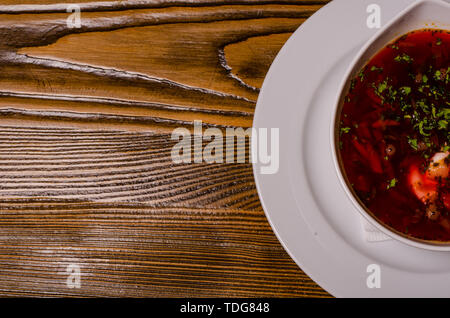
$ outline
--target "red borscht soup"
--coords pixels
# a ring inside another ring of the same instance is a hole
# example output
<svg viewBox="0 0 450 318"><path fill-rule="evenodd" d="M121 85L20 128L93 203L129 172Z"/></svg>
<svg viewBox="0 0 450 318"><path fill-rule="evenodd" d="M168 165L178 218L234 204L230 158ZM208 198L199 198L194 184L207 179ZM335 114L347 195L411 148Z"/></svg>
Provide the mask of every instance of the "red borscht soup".
<svg viewBox="0 0 450 318"><path fill-rule="evenodd" d="M446 30L425 30L411 31L379 51L352 80L338 116L336 137L340 163L348 185L363 207L380 222L401 235L420 240L439 242L450 242L450 184L449 179L450 145L450 32Z"/></svg>

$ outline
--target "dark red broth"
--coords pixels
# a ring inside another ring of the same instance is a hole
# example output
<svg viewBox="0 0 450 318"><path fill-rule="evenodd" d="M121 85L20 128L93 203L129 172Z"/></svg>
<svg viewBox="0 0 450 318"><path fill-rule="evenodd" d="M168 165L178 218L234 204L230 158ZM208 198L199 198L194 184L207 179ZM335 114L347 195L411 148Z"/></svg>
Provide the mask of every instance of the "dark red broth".
<svg viewBox="0 0 450 318"><path fill-rule="evenodd" d="M446 30L417 30L403 36L379 51L351 82L349 91L345 98L339 118L337 136L341 163L350 186L363 205L382 223L408 236L424 240L450 242L450 185L448 173L449 164L450 138L449 126L450 122L450 32Z"/></svg>

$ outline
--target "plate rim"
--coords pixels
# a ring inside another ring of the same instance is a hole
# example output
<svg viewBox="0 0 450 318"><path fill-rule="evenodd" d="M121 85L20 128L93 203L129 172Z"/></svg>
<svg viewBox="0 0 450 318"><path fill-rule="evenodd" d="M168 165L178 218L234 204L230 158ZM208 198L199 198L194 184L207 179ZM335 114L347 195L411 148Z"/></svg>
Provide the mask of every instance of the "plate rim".
<svg viewBox="0 0 450 318"><path fill-rule="evenodd" d="M266 201L263 194L265 185L264 184L266 178L259 173L260 164L257 162L253 164L253 169L257 191L266 216L272 229L280 243L289 255L303 271L325 290L331 294L338 297L347 296L354 296L354 294L345 292L335 286L324 277L323 273L319 274L308 265L306 260L298 257L291 249L283 238L286 235L278 228ZM347 0L334 0L323 7L316 13L302 24L289 39L280 51L271 66L264 81L256 106L254 119L253 128L269 128L261 125L261 111L268 88L273 80L274 74L281 60L283 59L286 52L298 39L299 35L303 32L306 27L312 26L331 13L333 10L342 5L348 7L357 2L356 0L349 1ZM402 9L411 4L416 0L404 0L402 3ZM385 295L366 293L365 296L368 294L377 297L383 297ZM302 215L304 226L309 227L309 225ZM385 5L391 1L388 0L379 1ZM314 247L320 247L320 242L314 242L317 243ZM408 276L411 273L404 273L404 276ZM370 36L367 36L366 40L370 40ZM372 3L369 1L364 1L364 3ZM394 16L402 10L398 10ZM375 30L371 36L377 32ZM308 109L310 105L304 107ZM393 268L392 272L397 272ZM319 253L319 250L313 251ZM254 142L252 139L252 147ZM358 297L365 297L363 296L355 296ZM363 254L361 257L365 257ZM432 274L430 277L434 277Z"/></svg>

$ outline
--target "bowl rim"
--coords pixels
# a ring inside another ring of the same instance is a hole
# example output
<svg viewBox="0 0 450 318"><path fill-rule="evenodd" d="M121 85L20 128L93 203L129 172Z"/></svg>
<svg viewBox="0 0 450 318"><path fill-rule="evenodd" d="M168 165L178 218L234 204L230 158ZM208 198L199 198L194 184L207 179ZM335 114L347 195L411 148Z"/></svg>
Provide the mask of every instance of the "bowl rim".
<svg viewBox="0 0 450 318"><path fill-rule="evenodd" d="M384 34L387 30L392 28L402 17L422 5L427 4L435 4L444 6L450 10L450 3L443 0L418 0L407 7L374 34L362 47L358 52L348 67L342 80L339 86L338 94L335 99L335 104L332 116L331 127L330 131L332 135L331 140L332 155L335 168L340 183L348 197L361 216L378 230L393 239L414 247L428 250L439 251L450 251L450 242L445 242L419 239L405 234L380 221L364 204L358 197L350 185L340 158L340 153L338 150L338 125L342 108L343 100L348 90L350 81L357 65L366 65L370 60L365 60L361 63L365 54L378 38ZM397 39L400 35L385 43L386 45ZM409 32L421 29L413 28ZM428 27L431 29L435 27Z"/></svg>

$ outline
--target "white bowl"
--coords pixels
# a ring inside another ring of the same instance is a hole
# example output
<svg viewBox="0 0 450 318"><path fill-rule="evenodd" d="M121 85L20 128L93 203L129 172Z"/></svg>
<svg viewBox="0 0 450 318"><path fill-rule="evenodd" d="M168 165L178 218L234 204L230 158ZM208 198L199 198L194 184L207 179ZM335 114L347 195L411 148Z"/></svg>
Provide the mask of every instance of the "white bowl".
<svg viewBox="0 0 450 318"><path fill-rule="evenodd" d="M450 243L444 243L421 240L409 237L390 228L379 221L368 212L357 199L347 184L338 159L336 139L336 127L339 117L342 104L349 88L351 79L369 62L372 57L387 45L397 39L401 36L412 31L422 29L449 29L450 23L450 4L444 1L438 0L419 0L408 7L382 28L362 48L352 62L341 83L331 127L332 139L333 143L332 148L335 166L338 172L338 176L345 191L352 202L363 217L371 224L380 231L392 238L412 246L429 250L446 251L450 251Z"/></svg>

